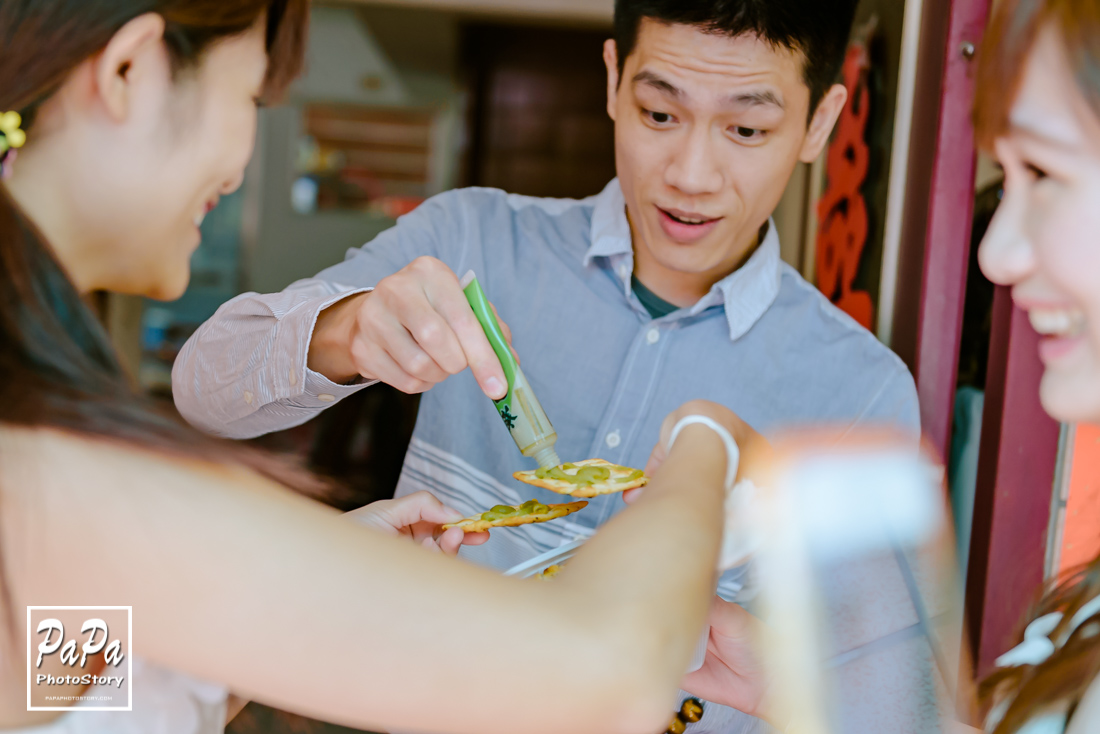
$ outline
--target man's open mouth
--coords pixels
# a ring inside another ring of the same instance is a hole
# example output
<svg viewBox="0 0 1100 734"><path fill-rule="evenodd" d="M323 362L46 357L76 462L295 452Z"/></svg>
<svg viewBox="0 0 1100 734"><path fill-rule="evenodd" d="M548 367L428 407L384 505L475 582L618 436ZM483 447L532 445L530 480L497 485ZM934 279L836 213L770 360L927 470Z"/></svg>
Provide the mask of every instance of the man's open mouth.
<svg viewBox="0 0 1100 734"><path fill-rule="evenodd" d="M707 216L701 213L674 209L666 209L658 207L661 228L667 238L676 243L683 245L691 245L709 236L718 225L721 219Z"/></svg>
<svg viewBox="0 0 1100 734"><path fill-rule="evenodd" d="M660 211L672 220L680 224L697 226L704 225L717 220L717 218L709 217L701 214L682 211L674 209L666 209L658 207Z"/></svg>

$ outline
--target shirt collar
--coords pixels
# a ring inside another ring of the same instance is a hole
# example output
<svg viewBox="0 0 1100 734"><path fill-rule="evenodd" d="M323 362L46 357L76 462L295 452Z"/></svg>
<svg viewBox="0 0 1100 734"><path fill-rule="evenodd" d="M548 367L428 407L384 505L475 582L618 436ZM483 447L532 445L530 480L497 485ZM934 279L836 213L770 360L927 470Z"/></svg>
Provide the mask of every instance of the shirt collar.
<svg viewBox="0 0 1100 734"><path fill-rule="evenodd" d="M769 221L768 231L764 239L743 266L715 284L707 295L685 312L693 316L712 306L724 305L731 341L735 341L748 332L770 307L778 295L781 277L779 236L773 221ZM586 267L597 257L609 258L628 294L630 290L630 276L633 271L633 253L630 228L625 211L625 201L617 178L611 181L595 198L591 226L590 245L583 258L583 263Z"/></svg>
<svg viewBox="0 0 1100 734"><path fill-rule="evenodd" d="M617 178L615 177L595 199L591 227L590 245L583 258L583 264L587 267L595 257L611 257L619 255L633 255L631 232L625 209L625 200Z"/></svg>

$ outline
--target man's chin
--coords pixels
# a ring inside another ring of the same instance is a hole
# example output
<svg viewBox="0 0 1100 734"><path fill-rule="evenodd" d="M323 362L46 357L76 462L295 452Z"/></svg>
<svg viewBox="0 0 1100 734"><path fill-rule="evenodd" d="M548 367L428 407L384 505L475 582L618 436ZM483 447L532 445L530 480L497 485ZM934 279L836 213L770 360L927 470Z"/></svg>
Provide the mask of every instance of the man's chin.
<svg viewBox="0 0 1100 734"><path fill-rule="evenodd" d="M698 274L705 273L720 267L727 254L722 246L725 241L718 231L704 239L690 243L684 243L659 235L650 241L648 248L651 257L664 268L681 272Z"/></svg>
<svg viewBox="0 0 1100 734"><path fill-rule="evenodd" d="M702 276L712 273L720 267L720 263L716 263L713 258L703 258L691 255L698 255L692 252L676 252L674 248L686 248L695 246L675 245L669 245L660 253L653 258L657 265L664 271L689 276Z"/></svg>

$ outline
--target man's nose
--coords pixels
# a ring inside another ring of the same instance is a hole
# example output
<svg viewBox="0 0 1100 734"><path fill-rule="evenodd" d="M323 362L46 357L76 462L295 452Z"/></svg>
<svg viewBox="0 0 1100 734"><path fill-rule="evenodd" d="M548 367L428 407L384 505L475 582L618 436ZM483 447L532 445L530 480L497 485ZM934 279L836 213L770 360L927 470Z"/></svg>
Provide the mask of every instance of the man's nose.
<svg viewBox="0 0 1100 734"><path fill-rule="evenodd" d="M721 189L724 179L723 171L719 163L710 131L703 129L694 129L684 138L666 171L665 178L667 184L690 196L714 193Z"/></svg>

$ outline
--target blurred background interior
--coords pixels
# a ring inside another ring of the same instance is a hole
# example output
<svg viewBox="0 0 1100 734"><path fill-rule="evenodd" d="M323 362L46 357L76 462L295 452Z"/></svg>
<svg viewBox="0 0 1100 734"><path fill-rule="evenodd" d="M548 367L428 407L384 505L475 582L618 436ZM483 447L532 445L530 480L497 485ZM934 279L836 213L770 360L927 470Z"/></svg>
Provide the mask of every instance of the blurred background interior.
<svg viewBox="0 0 1100 734"><path fill-rule="evenodd" d="M898 353L917 376L926 438L945 460L966 587L969 642L981 674L996 651L1005 649L1037 583L1100 552L1100 468L1094 458L1100 431L1090 426L1056 426L1041 412L1035 393L1039 372L1031 328L976 268L975 249L1000 199L999 172L974 150L969 128L970 69L990 0L862 0L844 75L852 97L829 152L813 165L801 165L775 214L785 260ZM350 0L314 3L306 74L294 87L287 105L262 111L257 151L242 188L206 218L189 290L179 301L165 304L113 296L98 301L105 320L135 379L144 389L170 400L170 366L183 343L223 302L244 291L274 292L343 258L432 195L458 186L491 186L526 195L580 198L598 193L614 175L613 129L605 111L606 79L601 53L610 28L613 0ZM298 453L316 469L348 484L347 508L392 495L416 415L417 399L381 386L360 393L306 426L260 440L269 448ZM252 704L232 725L231 732L347 732ZM857 197L867 206L866 236L848 218Z"/></svg>

